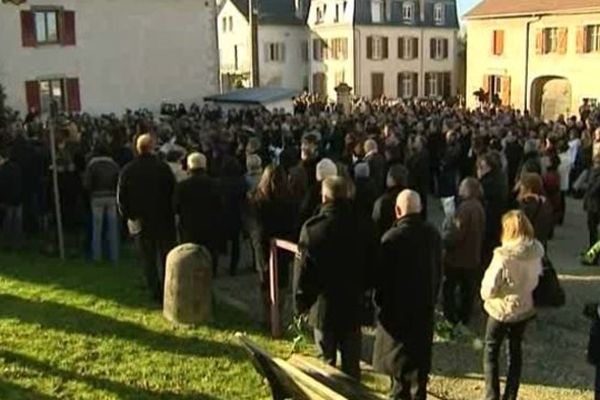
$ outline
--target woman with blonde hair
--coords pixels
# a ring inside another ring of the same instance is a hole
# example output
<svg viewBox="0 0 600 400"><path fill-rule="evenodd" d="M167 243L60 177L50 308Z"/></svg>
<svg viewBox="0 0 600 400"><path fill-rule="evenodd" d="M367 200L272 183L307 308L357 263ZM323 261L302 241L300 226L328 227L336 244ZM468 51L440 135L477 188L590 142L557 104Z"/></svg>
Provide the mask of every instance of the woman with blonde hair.
<svg viewBox="0 0 600 400"><path fill-rule="evenodd" d="M517 399L522 365L522 342L527 322L536 314L533 297L533 292L537 286L542 272L542 259L544 255L544 247L535 237L534 229L527 216L521 210L514 210L505 214L502 219L502 229L501 246L495 250L492 261L485 274L481 288L481 294L488 317L485 340L484 361L484 368L486 387L485 400L500 400L499 365L499 353L504 339L508 336L508 371L505 390L503 399Z"/></svg>

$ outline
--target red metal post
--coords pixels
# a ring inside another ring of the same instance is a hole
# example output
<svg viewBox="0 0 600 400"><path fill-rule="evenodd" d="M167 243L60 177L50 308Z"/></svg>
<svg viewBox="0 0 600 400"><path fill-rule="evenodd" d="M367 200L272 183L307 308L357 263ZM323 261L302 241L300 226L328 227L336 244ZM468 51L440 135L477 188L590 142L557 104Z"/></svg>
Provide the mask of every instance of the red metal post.
<svg viewBox="0 0 600 400"><path fill-rule="evenodd" d="M277 253L277 245L275 240L272 239L270 249L269 271L270 287L270 303L271 325L272 338L281 338L281 331L279 309L279 283Z"/></svg>

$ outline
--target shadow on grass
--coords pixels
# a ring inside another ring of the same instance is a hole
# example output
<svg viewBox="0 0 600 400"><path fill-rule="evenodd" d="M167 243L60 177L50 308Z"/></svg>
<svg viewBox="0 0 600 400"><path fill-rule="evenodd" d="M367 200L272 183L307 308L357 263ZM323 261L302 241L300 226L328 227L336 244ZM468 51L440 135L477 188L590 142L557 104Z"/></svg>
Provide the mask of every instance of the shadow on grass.
<svg viewBox="0 0 600 400"><path fill-rule="evenodd" d="M215 397L199 393L191 394L179 394L167 391L155 391L131 386L104 378L91 375L82 374L58 368L49 364L25 355L9 351L0 350L0 356L8 364L17 364L22 367L40 372L45 375L50 375L58 377L66 381L76 381L81 382L100 390L108 391L115 394L121 399L129 399L133 400L144 399L162 399L185 400L219 400ZM30 390L20 387L12 383L0 381L0 394L2 394L5 386L9 395L13 393L12 399L22 399L43 400L52 398ZM7 396L2 398L7 400L12 398Z"/></svg>
<svg viewBox="0 0 600 400"><path fill-rule="evenodd" d="M0 379L0 398L4 400L52 400L53 398L49 396L43 394L33 389L26 388L8 381ZM0 357L3 357L3 352L0 351Z"/></svg>
<svg viewBox="0 0 600 400"><path fill-rule="evenodd" d="M121 321L88 311L49 301L34 301L2 293L0 297L0 319L15 319L27 323L39 325L44 329L51 329L68 333L82 334L94 337L120 338L136 343L154 351L162 351L201 357L226 357L237 361L245 359L242 349L235 345L194 338L184 338L160 333L149 330L135 324Z"/></svg>

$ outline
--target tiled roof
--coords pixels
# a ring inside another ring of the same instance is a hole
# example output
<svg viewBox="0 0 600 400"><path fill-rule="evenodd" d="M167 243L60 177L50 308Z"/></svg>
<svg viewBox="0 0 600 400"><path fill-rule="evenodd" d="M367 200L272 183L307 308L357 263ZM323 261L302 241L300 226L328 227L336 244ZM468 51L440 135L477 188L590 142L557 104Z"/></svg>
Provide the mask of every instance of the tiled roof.
<svg viewBox="0 0 600 400"><path fill-rule="evenodd" d="M456 0L404 0L410 2L414 5L415 13L415 19L411 22L407 22L402 19L402 2L392 2L391 13L387 21L378 23L373 22L372 13L371 0L355 0L355 5L354 22L358 25L374 25L397 26L404 26L448 28L458 29L459 23L457 13ZM444 20L442 24L436 24L434 21L434 10L435 4L444 4ZM421 19L421 7L423 7L423 19Z"/></svg>
<svg viewBox="0 0 600 400"><path fill-rule="evenodd" d="M305 23L296 17L294 0L253 0L254 7L258 8L259 23L266 24L292 24L292 25ZM232 2L246 18L248 18L249 4L249 0L231 0Z"/></svg>
<svg viewBox="0 0 600 400"><path fill-rule="evenodd" d="M600 0L484 0L465 14L465 18L477 18L497 16L508 16L561 13L564 12L583 12L595 10L600 10Z"/></svg>

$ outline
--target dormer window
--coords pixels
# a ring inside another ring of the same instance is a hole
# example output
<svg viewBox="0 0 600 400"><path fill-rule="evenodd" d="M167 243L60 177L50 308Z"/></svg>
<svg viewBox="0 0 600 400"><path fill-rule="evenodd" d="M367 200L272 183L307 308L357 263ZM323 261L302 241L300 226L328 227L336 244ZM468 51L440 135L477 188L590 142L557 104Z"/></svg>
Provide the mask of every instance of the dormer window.
<svg viewBox="0 0 600 400"><path fill-rule="evenodd" d="M385 22L385 0L371 0L371 4L372 20L373 23L381 23Z"/></svg>
<svg viewBox="0 0 600 400"><path fill-rule="evenodd" d="M408 22L412 22L414 18L414 11L415 7L413 2L404 2L402 8L403 21Z"/></svg>
<svg viewBox="0 0 600 400"><path fill-rule="evenodd" d="M322 23L323 21L324 14L324 10L319 7L317 7L316 10L316 19L315 23L318 24Z"/></svg>
<svg viewBox="0 0 600 400"><path fill-rule="evenodd" d="M438 3L434 5L434 22L436 25L440 25L444 24L444 17L445 5L441 3Z"/></svg>

